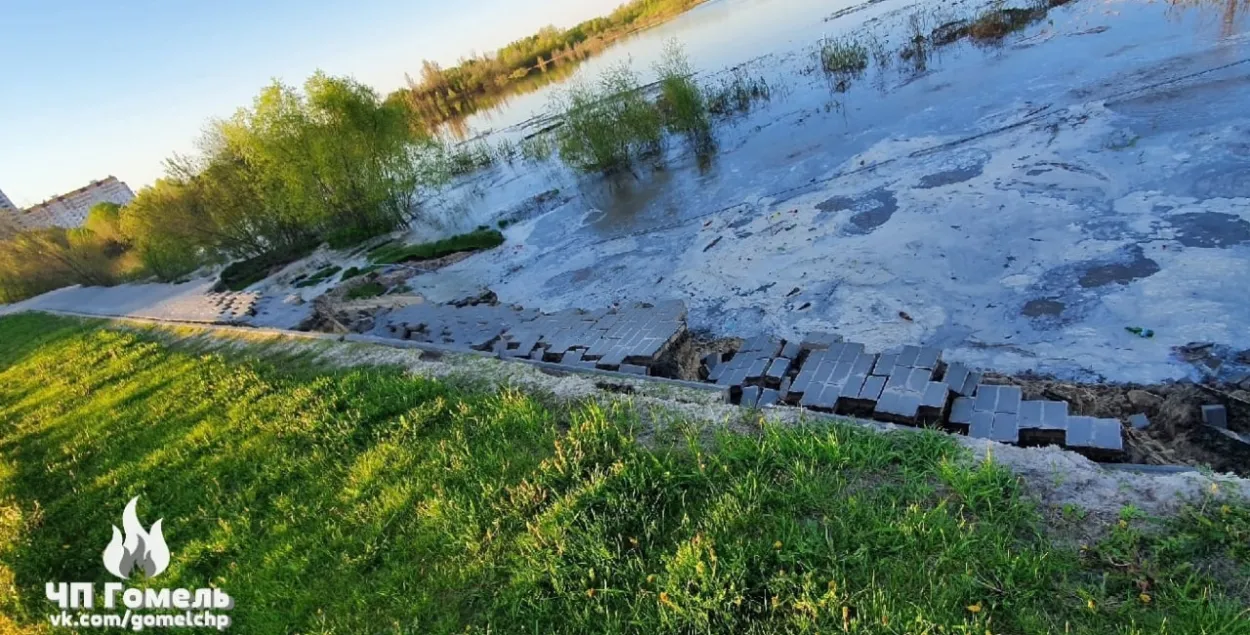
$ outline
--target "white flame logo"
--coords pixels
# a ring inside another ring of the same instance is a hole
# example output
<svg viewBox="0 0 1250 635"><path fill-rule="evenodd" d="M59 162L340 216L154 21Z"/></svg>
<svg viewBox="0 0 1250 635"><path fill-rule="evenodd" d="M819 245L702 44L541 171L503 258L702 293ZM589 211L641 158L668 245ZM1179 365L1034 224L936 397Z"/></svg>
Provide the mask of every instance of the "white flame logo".
<svg viewBox="0 0 1250 635"><path fill-rule="evenodd" d="M113 538L103 554L103 561L107 571L120 578L127 579L137 564L150 578L159 575L167 568L170 558L170 552L163 538L161 526L163 518L154 523L150 531L145 531L137 518L136 507L138 496L129 501L124 510L122 522L125 533L124 538L116 526L113 526Z"/></svg>

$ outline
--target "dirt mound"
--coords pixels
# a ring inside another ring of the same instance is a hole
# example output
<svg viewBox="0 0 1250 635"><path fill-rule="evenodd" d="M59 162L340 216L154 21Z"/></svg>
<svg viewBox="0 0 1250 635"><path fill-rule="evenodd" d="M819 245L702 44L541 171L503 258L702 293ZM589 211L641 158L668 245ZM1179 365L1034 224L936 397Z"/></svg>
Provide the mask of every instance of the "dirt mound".
<svg viewBox="0 0 1250 635"><path fill-rule="evenodd" d="M1244 434L1250 432L1250 393L1231 384L1203 384L1180 382L1149 385L1123 384L1079 384L1026 375L1011 377L991 374L986 376L987 382L1020 385L1026 399L1054 399L1068 401L1070 413L1103 418L1115 418L1127 422L1131 415L1144 414L1150 425L1141 431L1126 425L1125 436L1128 461L1149 464L1179 464L1210 467L1217 472L1234 472L1243 476L1250 475L1250 447L1205 425L1202 416L1202 406L1223 405L1228 411L1228 429Z"/></svg>

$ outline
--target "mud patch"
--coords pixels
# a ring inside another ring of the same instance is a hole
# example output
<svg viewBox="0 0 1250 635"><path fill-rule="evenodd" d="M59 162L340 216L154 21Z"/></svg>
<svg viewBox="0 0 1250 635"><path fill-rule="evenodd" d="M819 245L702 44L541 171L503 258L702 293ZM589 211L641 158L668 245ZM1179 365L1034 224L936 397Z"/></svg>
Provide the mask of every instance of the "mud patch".
<svg viewBox="0 0 1250 635"><path fill-rule="evenodd" d="M861 235L870 233L887 222L898 209L897 199L893 192L885 188L878 188L861 194L850 196L838 196L832 197L818 204L817 208L824 212L833 213L851 210L850 225L847 229L848 233Z"/></svg>
<svg viewBox="0 0 1250 635"><path fill-rule="evenodd" d="M982 171L982 166L978 166L967 168L959 168L940 172L922 177L918 186L921 189L929 189L964 182L981 175Z"/></svg>
<svg viewBox="0 0 1250 635"><path fill-rule="evenodd" d="M1159 272L1160 268L1157 262L1144 256L1139 248L1135 248L1134 253L1135 259L1125 263L1114 263L1093 265L1085 269L1081 274L1078 281L1081 287L1088 288L1102 287L1111 284L1128 284L1136 280L1146 278Z"/></svg>
<svg viewBox="0 0 1250 635"><path fill-rule="evenodd" d="M718 338L706 333L693 333L685 330L668 348L663 351L656 363L651 366L652 376L689 381L707 381L707 370L702 363L703 358L712 353L731 353L739 349L743 340L736 338Z"/></svg>
<svg viewBox="0 0 1250 635"><path fill-rule="evenodd" d="M1212 212L1193 212L1173 215L1167 219L1178 232L1177 240L1186 247L1207 248L1223 248L1250 242L1250 223L1235 215Z"/></svg>
<svg viewBox="0 0 1250 635"><path fill-rule="evenodd" d="M1035 299L1026 302L1021 311L1021 314L1027 317L1052 317L1060 315L1066 307L1065 303L1050 299Z"/></svg>
<svg viewBox="0 0 1250 635"><path fill-rule="evenodd" d="M990 158L988 153L979 150L955 152L950 158L939 165L942 169L937 172L922 176L917 186L920 189L930 189L964 182L981 175L985 165Z"/></svg>

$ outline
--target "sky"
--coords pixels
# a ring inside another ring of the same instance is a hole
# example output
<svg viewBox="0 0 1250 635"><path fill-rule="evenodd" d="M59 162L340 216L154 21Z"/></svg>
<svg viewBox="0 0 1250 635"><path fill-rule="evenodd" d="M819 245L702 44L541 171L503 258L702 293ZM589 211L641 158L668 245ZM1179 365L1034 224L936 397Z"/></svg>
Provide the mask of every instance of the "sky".
<svg viewBox="0 0 1250 635"><path fill-rule="evenodd" d="M405 71L417 76L422 58L449 64L469 52L492 51L549 23L564 27L610 11L622 0L459 0L455 1L401 0L0 0L0 189L19 206L29 206L113 174L137 190L162 175L162 161L173 154L191 152L208 119L230 116L239 107L248 106L258 90L274 78L297 85L319 68L333 75L350 75L384 94L403 85Z"/></svg>

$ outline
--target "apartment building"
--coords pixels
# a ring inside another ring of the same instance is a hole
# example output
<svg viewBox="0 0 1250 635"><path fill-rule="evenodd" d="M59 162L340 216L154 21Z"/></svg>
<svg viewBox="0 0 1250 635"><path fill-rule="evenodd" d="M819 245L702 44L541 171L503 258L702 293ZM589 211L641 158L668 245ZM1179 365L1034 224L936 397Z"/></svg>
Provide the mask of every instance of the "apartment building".
<svg viewBox="0 0 1250 635"><path fill-rule="evenodd" d="M53 227L71 228L80 226L85 222L89 209L99 202L110 202L123 205L131 201L135 197L130 188L123 182L112 176L93 182L83 187L48 200L17 214L19 228L25 230Z"/></svg>

